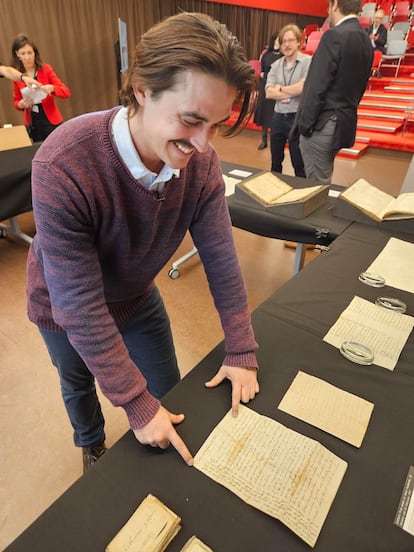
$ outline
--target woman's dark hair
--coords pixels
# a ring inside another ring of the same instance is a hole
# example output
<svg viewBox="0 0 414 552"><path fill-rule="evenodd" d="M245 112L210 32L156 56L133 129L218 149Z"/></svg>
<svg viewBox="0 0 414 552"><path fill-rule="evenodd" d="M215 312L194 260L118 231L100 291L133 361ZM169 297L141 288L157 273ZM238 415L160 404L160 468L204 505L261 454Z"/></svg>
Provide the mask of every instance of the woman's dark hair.
<svg viewBox="0 0 414 552"><path fill-rule="evenodd" d="M277 33L273 33L270 38L268 43L268 47L267 52L272 52L274 49L274 44L279 35L278 31Z"/></svg>
<svg viewBox="0 0 414 552"><path fill-rule="evenodd" d="M165 19L148 30L142 37L136 48L133 63L129 70L121 95L122 105L129 105L131 115L138 110L139 106L134 94L133 86L148 87L155 98L176 85L181 73L191 70L198 71L222 79L237 90L236 103L241 105L237 120L223 131L223 135L231 136L244 127L254 111L256 83L254 70L248 63L243 49L234 35L223 25L204 14L184 12Z"/></svg>
<svg viewBox="0 0 414 552"><path fill-rule="evenodd" d="M22 62L18 57L16 53L18 50L27 45L32 46L35 56L35 66L36 70L43 68L42 67L42 61L38 50L36 46L27 36L23 34L19 34L14 40L11 47L11 65L18 70L23 73L26 71Z"/></svg>

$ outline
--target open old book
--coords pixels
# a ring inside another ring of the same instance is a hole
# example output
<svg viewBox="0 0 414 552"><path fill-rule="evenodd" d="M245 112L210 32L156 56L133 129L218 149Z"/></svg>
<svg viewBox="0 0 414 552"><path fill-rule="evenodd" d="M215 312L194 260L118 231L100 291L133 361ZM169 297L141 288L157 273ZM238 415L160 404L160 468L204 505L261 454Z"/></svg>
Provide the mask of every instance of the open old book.
<svg viewBox="0 0 414 552"><path fill-rule="evenodd" d="M266 205L277 205L301 201L305 201L323 188L323 185L319 185L301 188L294 188L269 171L258 175L244 182L243 189L249 193L262 203Z"/></svg>
<svg viewBox="0 0 414 552"><path fill-rule="evenodd" d="M414 192L402 194L396 198L380 190L363 179L359 179L342 193L339 198L353 206L375 221L380 222L386 220L398 220L414 218Z"/></svg>

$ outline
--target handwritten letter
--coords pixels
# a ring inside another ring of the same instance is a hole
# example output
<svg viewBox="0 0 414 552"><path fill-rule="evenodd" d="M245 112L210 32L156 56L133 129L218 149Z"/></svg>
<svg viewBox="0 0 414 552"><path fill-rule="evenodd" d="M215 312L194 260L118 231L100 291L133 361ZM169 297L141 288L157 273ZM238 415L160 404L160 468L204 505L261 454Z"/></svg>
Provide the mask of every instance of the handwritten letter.
<svg viewBox="0 0 414 552"><path fill-rule="evenodd" d="M233 418L230 410L212 432L195 457L194 466L217 482L229 489L247 503L281 521L308 544L314 546L345 472L347 464L317 442L287 428L274 420L259 414L240 404L238 418Z"/></svg>

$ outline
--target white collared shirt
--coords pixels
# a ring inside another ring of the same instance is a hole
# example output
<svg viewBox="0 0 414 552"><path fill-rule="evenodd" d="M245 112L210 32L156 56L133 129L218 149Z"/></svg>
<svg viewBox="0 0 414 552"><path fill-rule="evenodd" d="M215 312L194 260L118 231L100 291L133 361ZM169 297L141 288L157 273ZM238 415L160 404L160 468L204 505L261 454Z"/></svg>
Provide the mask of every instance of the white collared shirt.
<svg viewBox="0 0 414 552"><path fill-rule="evenodd" d="M344 16L341 20L337 22L335 26L337 26L344 22L346 20L353 18L357 18L357 15L355 14L351 14Z"/></svg>
<svg viewBox="0 0 414 552"><path fill-rule="evenodd" d="M133 177L148 190L158 191L162 191L166 183L173 177L179 177L180 173L180 169L174 169L164 164L159 174L150 171L143 163L133 143L128 124L128 107L122 107L115 116L112 123L112 132L114 140L120 156Z"/></svg>

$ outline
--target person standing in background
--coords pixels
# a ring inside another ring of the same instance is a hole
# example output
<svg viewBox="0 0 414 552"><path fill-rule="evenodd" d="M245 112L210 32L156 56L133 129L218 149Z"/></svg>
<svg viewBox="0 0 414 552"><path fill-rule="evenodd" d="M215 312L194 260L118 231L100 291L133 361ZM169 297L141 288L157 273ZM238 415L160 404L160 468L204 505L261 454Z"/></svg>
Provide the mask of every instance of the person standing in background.
<svg viewBox="0 0 414 552"><path fill-rule="evenodd" d="M313 56L292 133L300 134L300 147L305 166L306 177L329 184L332 176L335 156L341 148L350 147L354 144L357 124L357 108L370 77L373 57L373 49L368 35L359 23L357 16L361 8L361 0L329 0L328 13L331 28L324 33L317 49Z"/></svg>
<svg viewBox="0 0 414 552"><path fill-rule="evenodd" d="M17 110L24 111L24 123L29 135L34 142L43 141L63 120L62 116L55 103L54 96L61 98L69 98L71 94L70 90L59 78L49 64L43 64L38 50L34 43L24 35L18 35L13 42L11 49L12 53L12 66L29 77L38 81L41 85L38 90L46 95L38 104L29 96L24 96L25 82L14 82L14 105Z"/></svg>
<svg viewBox="0 0 414 552"><path fill-rule="evenodd" d="M295 117L301 95L310 64L311 58L299 51L303 34L296 25L289 24L280 31L279 40L283 57L273 63L269 72L265 88L266 97L275 101L275 105L271 123L271 171L281 173L286 143L289 142L289 149L291 160L296 176L305 177L305 171L299 145L298 136L290 138L289 136Z"/></svg>
<svg viewBox="0 0 414 552"><path fill-rule="evenodd" d="M270 70L271 65L283 55L280 51L280 47L278 33L273 33L269 41L267 50L262 55L260 59L261 64L261 68L259 86L259 97L257 107L254 116L254 123L258 126L262 127L262 140L260 144L256 149L260 150L267 148L268 136L268 130L271 125L271 120L274 112L275 100L267 99L265 93L265 89L268 73Z"/></svg>
<svg viewBox="0 0 414 552"><path fill-rule="evenodd" d="M382 22L386 13L381 9L376 11L373 19L373 23L368 27L366 28L366 32L367 32L371 41L372 46L374 50L378 50L385 54L388 34L387 29Z"/></svg>

